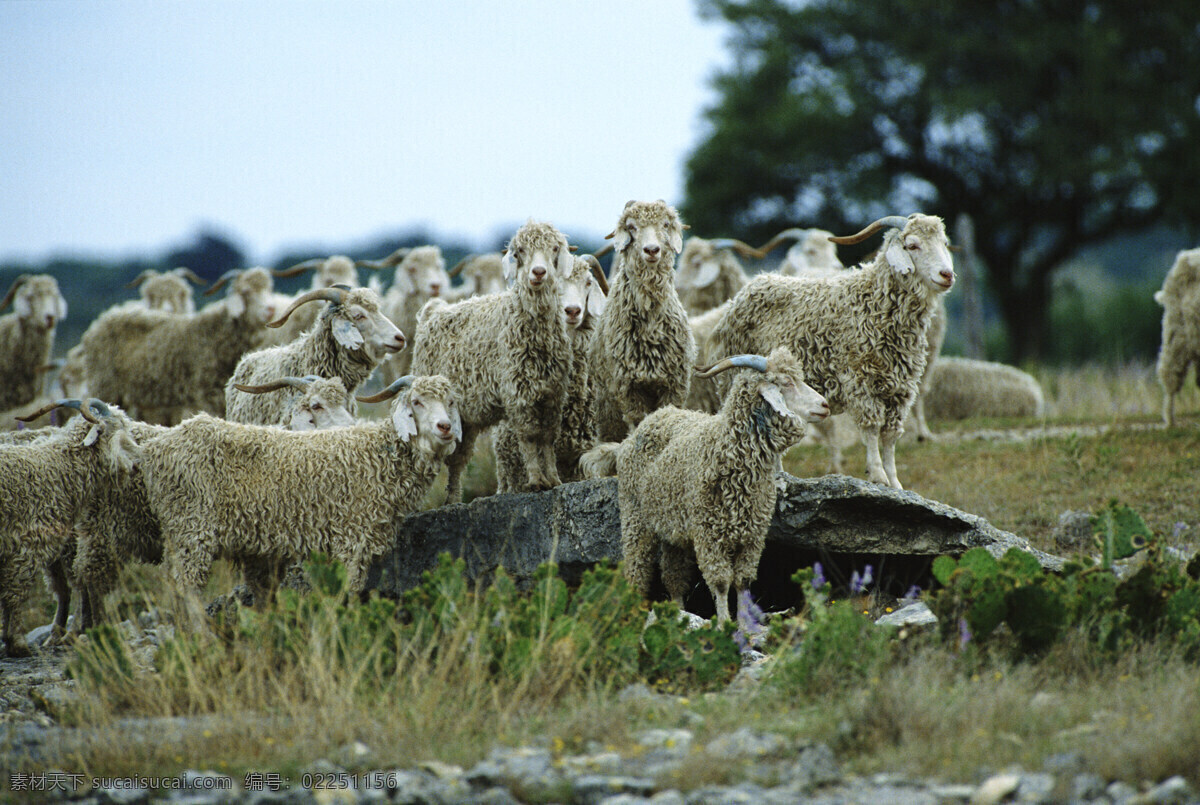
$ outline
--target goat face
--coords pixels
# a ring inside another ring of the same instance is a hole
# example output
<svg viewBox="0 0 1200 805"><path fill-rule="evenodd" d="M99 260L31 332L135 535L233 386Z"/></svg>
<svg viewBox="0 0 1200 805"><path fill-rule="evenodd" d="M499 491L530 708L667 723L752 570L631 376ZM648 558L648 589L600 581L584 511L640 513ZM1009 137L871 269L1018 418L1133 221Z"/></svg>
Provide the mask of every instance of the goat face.
<svg viewBox="0 0 1200 805"><path fill-rule="evenodd" d="M331 311L334 321L331 328L335 339L342 346L350 350L362 348L371 358L379 358L387 354L394 354L404 349L406 342L405 336L396 325L381 312L378 294L368 289L356 289L347 293L343 302Z"/></svg>
<svg viewBox="0 0 1200 805"><path fill-rule="evenodd" d="M440 297L450 286L450 280L445 267L445 262L440 249L436 246L421 246L413 249L404 259L397 270L404 272L409 288L427 298Z"/></svg>
<svg viewBox="0 0 1200 805"><path fill-rule="evenodd" d="M457 404L457 397L449 381L442 375L415 378L410 388L395 399L392 412L393 424L402 441L408 442L415 435L419 448L428 454L443 457L453 452L462 438L462 426Z"/></svg>
<svg viewBox="0 0 1200 805"><path fill-rule="evenodd" d="M676 289L682 290L707 288L719 277L721 269L721 254L711 242L700 238L692 237L687 242L681 255L680 269L675 278Z"/></svg>
<svg viewBox="0 0 1200 805"><path fill-rule="evenodd" d="M583 258L575 257L571 268L560 281L560 295L568 328L579 328L588 316L598 316L602 314L606 300L605 296L591 272L589 264Z"/></svg>
<svg viewBox="0 0 1200 805"><path fill-rule="evenodd" d="M649 265L656 265L660 260L672 266L674 256L682 251L682 233L683 227L676 210L661 200L653 202L631 201L627 203L616 229L610 235L614 240L614 249L619 254L629 254Z"/></svg>
<svg viewBox="0 0 1200 805"><path fill-rule="evenodd" d="M893 232L888 234L883 247L885 259L899 275L914 273L932 293L944 293L953 286L955 279L954 269L943 222L939 217L920 214L911 215L907 224L899 233Z"/></svg>
<svg viewBox="0 0 1200 805"><path fill-rule="evenodd" d="M346 408L350 397L339 379L319 379L312 383L295 405L289 426L290 430L297 431L322 430L353 425L356 421Z"/></svg>
<svg viewBox="0 0 1200 805"><path fill-rule="evenodd" d="M226 303L229 314L234 318L241 318L254 325L264 325L275 317L277 302L273 293L273 281L271 275L265 268L255 267L238 273L231 284Z"/></svg>
<svg viewBox="0 0 1200 805"><path fill-rule="evenodd" d="M66 316L67 304L60 292L56 279L49 275L35 275L24 278L15 292L13 299L13 308L19 318L30 326L47 331L53 329L59 321Z"/></svg>
<svg viewBox="0 0 1200 805"><path fill-rule="evenodd" d="M552 290L556 289L556 279L567 276L571 270L574 262L566 237L550 224L529 221L515 234L509 244L502 261L505 278L511 283L520 283L530 288Z"/></svg>
<svg viewBox="0 0 1200 805"><path fill-rule="evenodd" d="M347 256L336 255L330 257L323 262L314 274L312 285L312 289L331 287L339 284L354 287L359 287L358 274L354 264Z"/></svg>

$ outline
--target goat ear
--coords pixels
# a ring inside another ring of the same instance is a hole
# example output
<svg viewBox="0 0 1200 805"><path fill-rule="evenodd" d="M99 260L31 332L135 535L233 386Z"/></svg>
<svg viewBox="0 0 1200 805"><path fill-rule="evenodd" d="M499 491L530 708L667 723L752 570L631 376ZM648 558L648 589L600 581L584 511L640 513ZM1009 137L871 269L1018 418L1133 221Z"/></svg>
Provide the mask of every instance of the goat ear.
<svg viewBox="0 0 1200 805"><path fill-rule="evenodd" d="M351 322L340 316L335 316L331 328L334 339L341 346L349 350L356 350L364 344L364 339L358 328Z"/></svg>
<svg viewBox="0 0 1200 805"><path fill-rule="evenodd" d="M59 320L65 319L67 314L68 307L65 299L61 294L57 297L56 312L56 318Z"/></svg>
<svg viewBox="0 0 1200 805"><path fill-rule="evenodd" d="M83 440L82 445L85 447L90 447L95 444L99 437L101 432L101 426L98 424L93 424Z"/></svg>
<svg viewBox="0 0 1200 805"><path fill-rule="evenodd" d="M607 302L606 296L597 283L594 280L589 286L587 290L587 298L586 311L588 316L593 317L598 317L602 315Z"/></svg>
<svg viewBox="0 0 1200 805"><path fill-rule="evenodd" d="M13 302L13 308L18 318L23 319L29 318L32 314L32 306L29 297L25 295L18 294Z"/></svg>
<svg viewBox="0 0 1200 805"><path fill-rule="evenodd" d="M781 416L788 417L792 414L786 403L778 386L773 384L766 384L760 388L760 394L767 403Z"/></svg>
<svg viewBox="0 0 1200 805"><path fill-rule="evenodd" d="M461 443L463 436L463 432L461 420L457 408L453 408L448 411L451 418L451 432L457 443Z"/></svg>
<svg viewBox="0 0 1200 805"><path fill-rule="evenodd" d="M408 397L406 394L396 406L393 412L392 419L395 429L401 440L407 443L411 437L417 435L418 431L414 414Z"/></svg>
<svg viewBox="0 0 1200 805"><path fill-rule="evenodd" d="M233 318L240 318L245 311L246 307L245 302L241 295L237 293L231 293L226 298L226 304L229 315Z"/></svg>
<svg viewBox="0 0 1200 805"><path fill-rule="evenodd" d="M678 222L674 222L667 227L668 242L673 251L678 255L682 252L682 233Z"/></svg>
<svg viewBox="0 0 1200 805"><path fill-rule="evenodd" d="M511 287L515 279L517 268L516 260L511 251L505 251L501 263L503 276L507 285Z"/></svg>
<svg viewBox="0 0 1200 805"><path fill-rule="evenodd" d="M698 270L691 280L690 287L695 288L705 288L711 285L720 275L720 264L716 259L703 262Z"/></svg>
<svg viewBox="0 0 1200 805"><path fill-rule="evenodd" d="M631 244L632 237L628 230L623 226L619 226L612 234L614 253L619 254Z"/></svg>
<svg viewBox="0 0 1200 805"><path fill-rule="evenodd" d="M556 269L559 277L565 278L569 275L574 264L574 256L571 252L570 247L565 238L560 245L559 253L556 262Z"/></svg>
<svg viewBox="0 0 1200 805"><path fill-rule="evenodd" d="M891 243L887 248L885 252L885 259L898 274L903 275L907 275L915 270L915 266L910 256L904 248L902 240L898 237L893 239Z"/></svg>

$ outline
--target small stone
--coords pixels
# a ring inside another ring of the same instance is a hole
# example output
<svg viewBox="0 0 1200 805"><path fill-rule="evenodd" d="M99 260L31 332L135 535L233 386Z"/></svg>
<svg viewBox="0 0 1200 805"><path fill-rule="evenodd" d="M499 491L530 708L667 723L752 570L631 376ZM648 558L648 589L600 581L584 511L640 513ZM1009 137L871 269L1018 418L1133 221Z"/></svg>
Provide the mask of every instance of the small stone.
<svg viewBox="0 0 1200 805"><path fill-rule="evenodd" d="M1122 781L1115 781L1108 786L1105 790L1105 794L1114 805L1123 805L1133 799L1138 793L1137 789L1131 785Z"/></svg>
<svg viewBox="0 0 1200 805"><path fill-rule="evenodd" d="M1093 533L1091 513L1067 510L1061 514L1057 524L1052 533L1056 549L1065 553L1073 553L1091 548Z"/></svg>
<svg viewBox="0 0 1200 805"><path fill-rule="evenodd" d="M1183 805L1197 800L1188 782L1182 776L1173 776L1155 786L1143 794L1135 798L1135 803L1150 805Z"/></svg>
<svg viewBox="0 0 1200 805"><path fill-rule="evenodd" d="M652 805L685 805L686 801L682 793L674 789L669 789L659 792L649 798L648 802Z"/></svg>
<svg viewBox="0 0 1200 805"><path fill-rule="evenodd" d="M773 733L758 733L744 726L732 733L718 737L705 746L708 754L723 760L753 759L774 755L786 748L788 742L783 736Z"/></svg>
<svg viewBox="0 0 1200 805"><path fill-rule="evenodd" d="M952 802L968 802L974 794L976 787L972 785L962 784L947 784L931 786L930 792L938 801L943 803Z"/></svg>
<svg viewBox="0 0 1200 805"><path fill-rule="evenodd" d="M979 786L971 796L971 805L996 805L1015 793L1020 785L1021 779L1019 775L1012 773L1003 773L991 777Z"/></svg>
<svg viewBox="0 0 1200 805"><path fill-rule="evenodd" d="M1071 792L1073 801L1084 801L1097 799L1105 793L1105 780L1093 773L1076 774L1072 781Z"/></svg>
<svg viewBox="0 0 1200 805"><path fill-rule="evenodd" d="M1020 783L1017 790L1018 801L1040 803L1053 801L1056 784L1056 780L1053 775L1045 773L1021 773L1020 778Z"/></svg>
<svg viewBox="0 0 1200 805"><path fill-rule="evenodd" d="M875 625L890 625L898 627L911 627L937 624L937 618L924 602L916 602L890 613L883 615L875 621Z"/></svg>
<svg viewBox="0 0 1200 805"><path fill-rule="evenodd" d="M654 780L616 775L585 775L573 781L574 801L588 805L596 805L608 798L622 794L646 797L654 791Z"/></svg>

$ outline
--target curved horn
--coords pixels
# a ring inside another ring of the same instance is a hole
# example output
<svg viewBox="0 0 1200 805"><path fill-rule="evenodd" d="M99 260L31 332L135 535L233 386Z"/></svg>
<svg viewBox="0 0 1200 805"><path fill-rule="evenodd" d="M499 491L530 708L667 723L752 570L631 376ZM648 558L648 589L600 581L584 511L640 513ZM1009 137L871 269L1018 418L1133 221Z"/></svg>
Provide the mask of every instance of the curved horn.
<svg viewBox="0 0 1200 805"><path fill-rule="evenodd" d="M204 285L205 280L199 276L189 268L180 266L173 269L170 273L185 279L198 286Z"/></svg>
<svg viewBox="0 0 1200 805"><path fill-rule="evenodd" d="M765 257L765 252L754 248L740 240L732 238L720 238L709 241L715 249L731 249L737 252L740 256L750 258L756 258L760 259Z"/></svg>
<svg viewBox="0 0 1200 805"><path fill-rule="evenodd" d="M776 248L784 242L790 239L795 240L799 240L803 238L807 235L808 230L799 228L789 228L779 233L773 237L765 244L757 248L765 255Z"/></svg>
<svg viewBox="0 0 1200 805"><path fill-rule="evenodd" d="M40 365L35 368L35 372L42 373L62 369L66 362L64 358L56 358L49 361L48 363Z"/></svg>
<svg viewBox="0 0 1200 805"><path fill-rule="evenodd" d="M462 272L466 265L478 256L473 254L469 254L447 272L448 276L452 278L457 276Z"/></svg>
<svg viewBox="0 0 1200 805"><path fill-rule="evenodd" d="M732 368L752 368L762 372L767 371L767 357L753 354L743 354L735 356L728 357L708 367L694 367L698 377L707 378Z"/></svg>
<svg viewBox="0 0 1200 805"><path fill-rule="evenodd" d="M231 269L218 278L210 288L206 289L203 293L207 296L214 294L242 272L242 269Z"/></svg>
<svg viewBox="0 0 1200 805"><path fill-rule="evenodd" d="M279 278L291 277L309 270L316 270L325 262L325 258L313 258L284 269L271 271L272 276Z"/></svg>
<svg viewBox="0 0 1200 805"><path fill-rule="evenodd" d="M387 400L393 397L400 392L410 387L414 382L416 375L410 374L399 378L377 394L369 396L356 396L356 400L360 402L369 403L379 402Z"/></svg>
<svg viewBox="0 0 1200 805"><path fill-rule="evenodd" d="M380 270L385 268L397 266L413 249L410 247L401 247L382 259L378 260L355 260L356 267L362 267L374 270Z"/></svg>
<svg viewBox="0 0 1200 805"><path fill-rule="evenodd" d="M26 422L31 422L57 408L64 407L71 408L78 411L85 419L94 424L99 424L100 420L90 411L84 406L82 401L78 399L60 399L46 405L34 412L26 415L16 417L19 421Z"/></svg>
<svg viewBox="0 0 1200 805"><path fill-rule="evenodd" d="M15 278L14 282L0 302L0 311L7 307L14 297L19 287L33 275L28 274L22 274Z"/></svg>
<svg viewBox="0 0 1200 805"><path fill-rule="evenodd" d="M583 255L582 259L587 262L593 276L596 280L602 292L607 296L609 292L609 286L601 265L599 261L593 254Z"/></svg>
<svg viewBox="0 0 1200 805"><path fill-rule="evenodd" d="M606 255L614 250L614 244L610 242L605 244L599 249L592 254L597 258ZM610 238L616 233L611 233L605 237Z"/></svg>
<svg viewBox="0 0 1200 805"><path fill-rule="evenodd" d="M114 414L107 404L98 398L88 398L87 407L103 417L110 417ZM82 409L80 409L82 414Z"/></svg>
<svg viewBox="0 0 1200 805"><path fill-rule="evenodd" d="M243 392L257 394L269 392L288 387L305 390L318 378L314 374L305 377L285 376L265 384L259 385L249 385L237 383L233 384L235 388Z"/></svg>
<svg viewBox="0 0 1200 805"><path fill-rule="evenodd" d="M875 221L859 232L854 235L841 237L833 236L828 238L831 242L841 245L855 244L863 241L885 227L893 227L903 229L909 219L903 216L887 216Z"/></svg>
<svg viewBox="0 0 1200 805"><path fill-rule="evenodd" d="M141 285L145 281L150 278L158 275L159 272L152 269L147 269L142 271L139 275L124 286L126 288L135 288Z"/></svg>
<svg viewBox="0 0 1200 805"><path fill-rule="evenodd" d="M311 301L318 300L340 303L344 301L347 291L344 286L334 286L310 290L294 300L279 318L266 324L267 327L277 328L282 326L296 309L302 305Z"/></svg>

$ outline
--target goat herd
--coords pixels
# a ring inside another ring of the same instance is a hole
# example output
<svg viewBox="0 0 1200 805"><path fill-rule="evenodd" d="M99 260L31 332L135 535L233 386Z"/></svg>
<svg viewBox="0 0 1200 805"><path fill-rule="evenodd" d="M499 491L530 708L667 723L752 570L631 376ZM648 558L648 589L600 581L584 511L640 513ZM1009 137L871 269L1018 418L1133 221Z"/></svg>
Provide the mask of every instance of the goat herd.
<svg viewBox="0 0 1200 805"><path fill-rule="evenodd" d="M340 256L308 261L274 276L314 271L313 288L292 300L274 294L272 273L260 267L230 272L205 292L226 296L195 311L190 283L199 279L184 269L137 277L141 298L102 312L68 353L52 398L42 394L56 324L67 310L54 278L21 275L0 304L14 311L0 318L0 407L6 429L19 417L30 425L0 434L0 608L8 654L28 654L19 619L40 569L56 599L55 640L66 636L72 590L79 601L75 630L103 620L103 598L128 562L165 563L175 594L197 627L203 619L199 596L216 557L235 562L258 603L268 600L286 567L319 550L344 563L351 591L362 592L367 566L395 541L403 516L419 507L445 465L448 503L460 501L463 472L480 435L490 435L500 492L536 491L588 477L617 475L626 575L648 595L658 566L669 594L682 601L697 565L724 621L730 591L744 591L755 577L775 499L775 477L782 453L804 436L808 423L835 448L830 416L844 411L863 435L869 480L899 488L894 448L945 332L942 296L956 281L943 220L925 214L886 217L843 239L818 230L788 230L758 250L733 239L687 239L677 212L664 202L630 201L611 234L611 281L594 255L575 255L565 235L548 223L529 221L514 234L503 253L469 257L448 273L437 246L403 249L381 260L353 262ZM748 278L735 256L759 257L789 238L797 240L778 271ZM883 231L882 245L866 264L845 270L833 245L861 242ZM390 289L359 285L359 270L396 269ZM358 419L359 407L386 403L389 415ZM383 391L364 397L361 389L374 374ZM927 430L918 407L916 430Z"/></svg>

